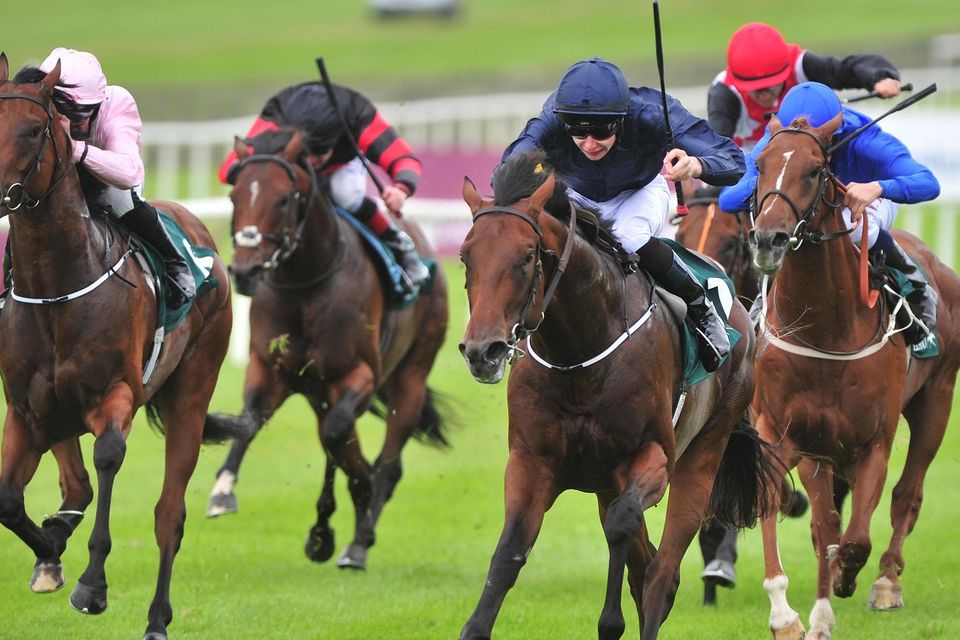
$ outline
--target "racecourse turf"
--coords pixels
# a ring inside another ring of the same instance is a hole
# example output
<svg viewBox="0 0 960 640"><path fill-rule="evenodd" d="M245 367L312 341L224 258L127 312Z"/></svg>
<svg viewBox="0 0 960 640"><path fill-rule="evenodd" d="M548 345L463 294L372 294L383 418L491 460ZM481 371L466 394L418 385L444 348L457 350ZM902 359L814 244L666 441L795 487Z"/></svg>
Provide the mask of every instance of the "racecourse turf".
<svg viewBox="0 0 960 640"><path fill-rule="evenodd" d="M459 424L451 433L452 449L442 452L413 442L405 449L405 475L384 513L366 572L355 573L309 562L301 550L322 481L323 459L312 414L302 398L289 400L254 442L240 473L239 513L212 520L204 518L206 500L227 447L205 446L187 494L188 521L172 584L174 616L170 637L181 640L304 638L355 640L374 638L421 640L455 638L477 602L502 522L502 473L506 456L505 385L485 386L471 380L457 349L466 316L462 269L453 262L444 265L450 280L452 316L447 341L431 378L431 385L449 397ZM8 531L0 528L0 639L68 638L91 639L135 638L143 631L159 560L153 534L153 507L159 494L163 470L163 442L138 415L115 489L112 516L113 549L107 563L110 606L101 617L84 616L70 609L68 595L88 560L86 546L95 511L92 505L64 557L67 587L52 595L33 595L27 587L34 560L28 549ZM871 640L875 638L960 638L957 597L960 586L960 518L954 492L960 481L960 416L957 412L926 482L926 497L919 523L906 544L905 609L890 613L873 613L865 605L879 557L889 537L889 493L902 465L908 434L904 424L898 436L887 489L873 522L874 550L854 598L835 602L837 640ZM494 632L497 638L558 640L594 637L604 591L607 555L593 496L571 492L562 495L547 517L540 537L514 589L509 593ZM666 640L765 638L768 603L762 587L762 559L759 530L750 530L741 538L737 588L720 592L719 608L701 607L700 558L696 545L686 554L677 602L660 636ZM781 553L791 580L789 596L805 620L813 601L815 569L807 518L781 523ZM27 508L36 519L59 507L56 468L48 455L27 491ZM223 368L212 409L236 412L241 406L242 368L229 363ZM338 478L338 510L333 519L339 552L352 530L352 511L342 475ZM365 417L360 434L368 458L377 453L383 431L377 420ZM637 637L638 625L629 596L623 597L628 637ZM648 512L651 533L659 539L665 502ZM92 438L84 437L85 458L90 465Z"/></svg>

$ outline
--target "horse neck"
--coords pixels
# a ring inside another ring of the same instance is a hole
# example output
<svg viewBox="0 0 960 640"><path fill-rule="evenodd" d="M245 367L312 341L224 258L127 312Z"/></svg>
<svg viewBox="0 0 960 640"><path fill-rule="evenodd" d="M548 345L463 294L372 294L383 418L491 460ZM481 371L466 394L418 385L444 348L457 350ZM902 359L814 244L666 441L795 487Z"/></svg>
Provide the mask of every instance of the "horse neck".
<svg viewBox="0 0 960 640"><path fill-rule="evenodd" d="M295 281L307 280L327 270L338 258L340 251L338 244L346 239L343 230L338 230L338 214L334 212L333 207L324 197L318 193L311 207L305 213L305 221L298 248L277 269L278 279L287 279Z"/></svg>
<svg viewBox="0 0 960 640"><path fill-rule="evenodd" d="M773 299L776 311L776 324L797 334L809 337L810 341L825 347L846 348L845 339L876 329L875 312L864 306L859 299L859 273L858 254L851 240L845 235L816 244L805 242L798 250L789 253L774 281ZM840 231L842 223L840 216L821 209L817 216L831 215L821 231Z"/></svg>
<svg viewBox="0 0 960 640"><path fill-rule="evenodd" d="M104 269L102 264L103 242L98 234L94 234L86 202L75 170L71 169L71 173L57 187L33 209L21 208L10 215L10 247L13 270L18 292L26 296L46 297L65 294L85 286L102 273Z"/></svg>
<svg viewBox="0 0 960 640"><path fill-rule="evenodd" d="M568 364L589 358L606 348L622 328L623 304L623 276L620 268L581 237L576 236L568 264L557 286L554 296L545 312L543 323L534 337L539 351L551 361ZM545 232L559 238L552 247L560 256L566 239L566 230L557 222L544 227ZM548 283L551 275L547 273L544 277Z"/></svg>

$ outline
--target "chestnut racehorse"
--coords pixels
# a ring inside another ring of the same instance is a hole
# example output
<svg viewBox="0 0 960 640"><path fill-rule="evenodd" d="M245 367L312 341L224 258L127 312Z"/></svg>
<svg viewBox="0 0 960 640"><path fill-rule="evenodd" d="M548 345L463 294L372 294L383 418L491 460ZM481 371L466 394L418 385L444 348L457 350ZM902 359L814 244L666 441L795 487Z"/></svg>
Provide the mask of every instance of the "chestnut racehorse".
<svg viewBox="0 0 960 640"><path fill-rule="evenodd" d="M94 495L81 455L79 435L94 434L93 460L98 482L96 517L89 541L90 559L69 600L82 613L101 614L107 607L106 559L111 547L109 523L113 483L124 459L127 439L136 410L144 404L165 428L166 447L163 489L155 510L155 537L160 550L160 565L145 638L162 640L173 617L169 594L173 564L182 539L186 514L184 496L203 441L229 436L204 420L228 344L232 318L228 274L218 256L207 259L218 284L197 299L181 323L167 335L155 368L147 365L153 352L158 313L156 299L124 233L89 214L78 173L71 161L71 143L51 99L61 71L59 64L38 82L8 83L8 62L0 53L0 186L5 196L0 214L9 215L15 284L0 318L0 366L7 403L0 476L0 521L31 548L37 559L31 586L33 592L54 592L64 584L61 558L68 540ZM52 450L59 465L63 502L58 512L38 526L24 510L24 491L45 451ZM159 202L155 204L173 215L194 244L215 249L212 238L196 217L174 202Z"/></svg>
<svg viewBox="0 0 960 640"><path fill-rule="evenodd" d="M770 122L771 141L758 159L759 174L751 247L758 268L772 278L757 363L757 391L754 405L761 437L784 447L787 467L797 466L812 505L812 533L819 568L816 598L806 639L828 639L835 622L829 593L848 598L855 592L857 575L866 564L872 548L868 527L881 496L895 432L901 413L910 425L910 439L905 468L893 491L891 510L893 537L880 559L879 575L873 583L868 603L875 611L902 607L903 543L918 520L925 474L942 441L951 408L960 355L960 280L915 237L898 231L896 237L940 293L938 334L940 355L931 359L911 359L903 339L891 322L890 305L867 306L858 295L858 250L848 237L842 217L842 196L829 168L828 147L842 116L813 129L802 118L785 127L775 119ZM771 600L770 626L776 638L802 638L804 627L786 599L787 578L781 565L776 538L776 520L770 516L762 522L766 568L764 585ZM853 490L850 523L841 534L841 522L832 497L835 473L847 480Z"/></svg>
<svg viewBox="0 0 960 640"><path fill-rule="evenodd" d="M355 537L337 560L340 567L365 568L368 548L374 544L374 527L402 474L401 450L412 435L438 445L445 445L444 424L426 380L445 337L448 314L445 277L438 268L431 285L412 305L400 310L389 309L375 262L357 231L337 215L306 158L302 133L286 129L254 138L254 155L249 154L246 140L235 144L240 163L231 197L234 205L232 225L236 248L231 268L239 293L251 295L249 360L243 392L244 408L241 421L250 426L249 436L235 440L214 486L208 516L237 510L233 488L244 455L255 434L292 393L305 395L317 417L321 442L327 458L323 489L317 503L317 521L308 534L304 551L311 560L322 563L332 556L335 536L329 522L335 508L334 477L338 466L347 475L356 517ZM376 396L384 400L387 432L381 453L372 467L362 453L354 421L370 407ZM414 224L405 223L423 256L437 257ZM216 415L213 420L232 421Z"/></svg>
<svg viewBox="0 0 960 640"><path fill-rule="evenodd" d="M573 210L561 184L545 167L542 152L512 156L494 175L494 200L483 199L468 179L462 193L473 214L473 225L461 249L471 314L460 349L474 378L488 384L500 381L508 360L514 361L508 381L509 457L505 474L506 519L478 605L462 631L462 639L489 638L499 609L531 550L547 510L562 491L572 489L596 494L609 553L607 592L599 623L599 638L619 638L625 629L621 598L625 565L645 640L655 638L671 609L679 582L680 560L710 509L733 526L752 523L761 500L763 471L758 442L743 418L753 392L752 358L754 337L742 304L731 298L730 319L742 337L718 372L691 388L675 432L672 414L683 390L680 327L646 276L626 273L620 263L574 232ZM662 499L669 482L671 489L660 550L649 541L643 513ZM522 347L529 357L516 359ZM569 634L584 637L586 629Z"/></svg>

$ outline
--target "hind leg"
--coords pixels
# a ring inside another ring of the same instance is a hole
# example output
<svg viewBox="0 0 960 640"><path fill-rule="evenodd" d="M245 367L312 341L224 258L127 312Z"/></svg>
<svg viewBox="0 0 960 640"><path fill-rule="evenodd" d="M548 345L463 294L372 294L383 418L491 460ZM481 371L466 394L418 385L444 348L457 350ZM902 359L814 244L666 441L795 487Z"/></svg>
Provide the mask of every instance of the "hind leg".
<svg viewBox="0 0 960 640"><path fill-rule="evenodd" d="M47 593L59 590L64 584L63 568L60 557L66 548L67 540L82 520L84 511L93 499L93 493L88 474L84 466L78 438L74 438L54 445L51 449L57 461L60 474L60 483L63 501L57 513L45 518L42 524L45 534L50 538L56 553L48 558L38 558L31 581L31 590L37 593Z"/></svg>
<svg viewBox="0 0 960 640"><path fill-rule="evenodd" d="M911 432L907 458L900 478L893 490L891 508L891 520L893 532L888 548L881 557L879 574L872 587L868 605L873 610L893 610L903 606L902 589L899 577L904 568L903 547L905 540L916 524L923 499L923 486L926 473L942 442L951 409L955 376L947 384L931 381L913 398L904 411Z"/></svg>
<svg viewBox="0 0 960 640"><path fill-rule="evenodd" d="M239 419L247 423L249 428L244 431L245 435L232 441L230 450L224 463L218 471L216 481L210 496L206 513L208 518L236 512L238 508L234 487L238 479L239 469L248 448L259 431L289 395L289 391L279 379L277 373L269 364L264 362L251 350L250 359L246 372L244 387L244 409ZM212 415L207 418L213 420L229 419L216 415Z"/></svg>

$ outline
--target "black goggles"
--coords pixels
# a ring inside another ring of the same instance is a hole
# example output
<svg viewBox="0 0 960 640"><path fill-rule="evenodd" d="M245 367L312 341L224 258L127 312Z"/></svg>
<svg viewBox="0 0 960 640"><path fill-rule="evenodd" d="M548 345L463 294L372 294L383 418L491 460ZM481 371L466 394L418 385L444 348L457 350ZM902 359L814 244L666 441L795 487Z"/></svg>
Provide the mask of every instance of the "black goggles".
<svg viewBox="0 0 960 640"><path fill-rule="evenodd" d="M599 119L586 119L581 116L567 116L564 114L561 119L568 134L576 138L582 138L591 137L597 140L606 140L618 133L623 121L623 117L618 117Z"/></svg>
<svg viewBox="0 0 960 640"><path fill-rule="evenodd" d="M99 104L94 104L90 105L79 105L75 108L67 109L65 115L70 121L76 123L81 123L91 118L97 114L100 106Z"/></svg>

